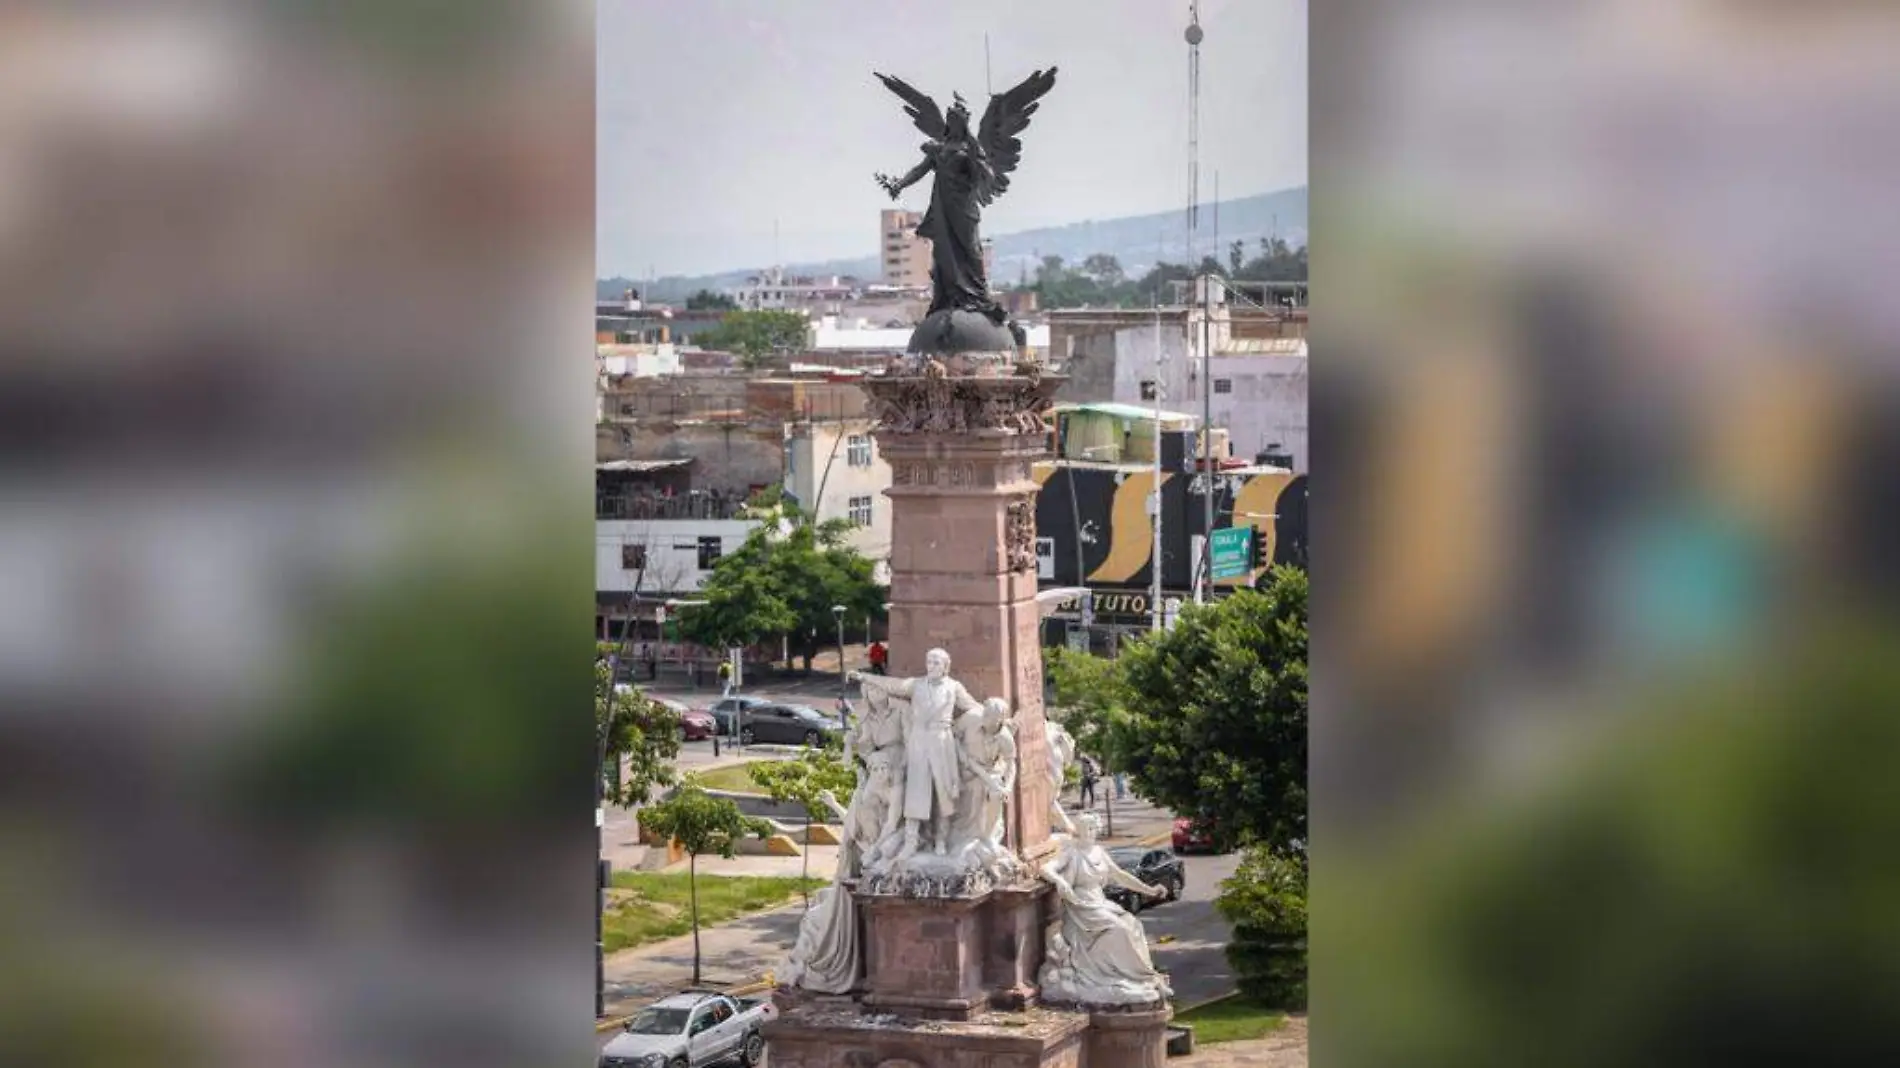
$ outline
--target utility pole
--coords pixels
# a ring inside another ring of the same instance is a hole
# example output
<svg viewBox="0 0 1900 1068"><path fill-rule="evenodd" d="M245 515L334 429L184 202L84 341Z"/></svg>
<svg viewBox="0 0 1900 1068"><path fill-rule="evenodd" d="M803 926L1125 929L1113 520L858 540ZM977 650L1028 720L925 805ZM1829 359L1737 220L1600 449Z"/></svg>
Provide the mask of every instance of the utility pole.
<svg viewBox="0 0 1900 1068"><path fill-rule="evenodd" d="M607 744L617 697L617 655L610 653L607 659L608 672L605 722L597 725L596 763L593 770L593 790L596 814L596 862L595 866L596 898L594 922L595 930L595 1009L597 1020L605 1015L604 956L604 927L603 914L606 901L605 893L610 881L609 863L604 855L604 779Z"/></svg>
<svg viewBox="0 0 1900 1068"><path fill-rule="evenodd" d="M1161 439L1163 364L1161 321L1157 289L1155 296L1153 341L1154 347L1155 400L1154 415L1154 458L1152 490L1149 503L1152 528L1151 569L1151 632L1157 633L1162 629L1161 608L1163 590L1162 487Z"/></svg>
<svg viewBox="0 0 1900 1068"><path fill-rule="evenodd" d="M1212 409L1211 324L1214 275L1209 272L1202 274L1201 368L1203 408L1201 426L1202 445L1201 454L1204 518L1201 552L1196 562L1194 596L1196 605L1206 603L1205 591L1211 560L1211 540L1215 516L1211 413Z"/></svg>

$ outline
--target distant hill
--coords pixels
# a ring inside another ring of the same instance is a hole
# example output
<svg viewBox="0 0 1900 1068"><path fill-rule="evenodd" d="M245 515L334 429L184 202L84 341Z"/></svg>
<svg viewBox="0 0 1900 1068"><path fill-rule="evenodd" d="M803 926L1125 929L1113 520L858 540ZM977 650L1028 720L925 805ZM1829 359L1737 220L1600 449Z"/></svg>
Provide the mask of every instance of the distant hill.
<svg viewBox="0 0 1900 1068"><path fill-rule="evenodd" d="M1057 255L1073 263L1099 252L1114 255L1130 275L1145 271L1156 262L1157 242L1162 244L1162 260L1178 263L1183 257L1187 232L1185 207L1165 212L1080 223L991 236L995 249L995 282L1006 286L1033 272L1041 256ZM1296 247L1307 241L1308 189L1303 186L1283 191L1229 200L1201 207L1199 247L1202 255L1216 254L1225 262L1227 248L1235 239L1244 242L1249 258L1257 252L1260 239L1278 235ZM651 300L679 302L699 289L721 290L739 286L763 268L753 266L701 277L666 276L655 281L646 295ZM847 275L875 280L882 268L876 254L863 257L786 265L787 273L816 276ZM618 277L597 282L597 296L604 300L617 299L629 286L647 291L647 283ZM1219 252L1214 248L1217 213Z"/></svg>

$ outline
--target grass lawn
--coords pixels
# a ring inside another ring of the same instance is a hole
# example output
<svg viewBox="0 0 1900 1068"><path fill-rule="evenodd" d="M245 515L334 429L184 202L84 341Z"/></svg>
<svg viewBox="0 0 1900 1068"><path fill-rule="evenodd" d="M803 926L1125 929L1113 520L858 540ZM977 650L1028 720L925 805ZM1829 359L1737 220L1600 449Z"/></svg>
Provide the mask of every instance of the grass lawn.
<svg viewBox="0 0 1900 1068"><path fill-rule="evenodd" d="M1285 1014L1233 996L1175 1015L1173 1023L1193 1026L1195 1045L1227 1042L1264 1037L1279 1029L1285 1022Z"/></svg>
<svg viewBox="0 0 1900 1068"><path fill-rule="evenodd" d="M683 873L615 872L604 917L604 939L606 953L691 933L688 874ZM738 916L780 905L799 896L801 885L813 892L827 884L827 879L814 878L749 876L701 876L698 886L701 929L728 921Z"/></svg>
<svg viewBox="0 0 1900 1068"><path fill-rule="evenodd" d="M756 761L721 767L699 775L700 784L707 789L731 792L762 793L759 787L751 778L750 769Z"/></svg>

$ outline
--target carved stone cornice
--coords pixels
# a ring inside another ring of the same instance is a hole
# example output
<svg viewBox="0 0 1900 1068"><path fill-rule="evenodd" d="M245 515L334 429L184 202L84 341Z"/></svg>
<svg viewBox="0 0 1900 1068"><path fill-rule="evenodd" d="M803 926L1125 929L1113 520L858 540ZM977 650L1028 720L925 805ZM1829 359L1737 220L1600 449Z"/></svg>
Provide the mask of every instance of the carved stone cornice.
<svg viewBox="0 0 1900 1068"><path fill-rule="evenodd" d="M881 431L902 435L922 433L998 433L1016 435L1046 435L1049 429L1045 416L1064 377L1040 375L1031 364L1025 372L1005 374L954 374L937 361L929 361L913 374L907 367L894 373L868 376L860 381Z"/></svg>

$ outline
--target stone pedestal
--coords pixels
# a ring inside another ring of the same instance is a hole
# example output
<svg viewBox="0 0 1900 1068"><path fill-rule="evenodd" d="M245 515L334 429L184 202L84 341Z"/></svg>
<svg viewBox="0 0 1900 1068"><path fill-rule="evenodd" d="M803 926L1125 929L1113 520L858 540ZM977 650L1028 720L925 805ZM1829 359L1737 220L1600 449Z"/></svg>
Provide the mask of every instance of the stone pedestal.
<svg viewBox="0 0 1900 1068"><path fill-rule="evenodd" d="M864 918L865 992L863 1003L869 1009L925 1018L966 1020L987 1006L982 951L982 917L980 910L987 898L921 898L859 894L856 900Z"/></svg>
<svg viewBox="0 0 1900 1068"><path fill-rule="evenodd" d="M1037 975L1043 960L1047 907L1055 891L1044 883L1020 888L1004 888L992 892L984 910L984 979L993 1008L1020 1011L1035 1002Z"/></svg>
<svg viewBox="0 0 1900 1068"><path fill-rule="evenodd" d="M1090 1014L1083 1068L1163 1068L1166 1057L1166 1027L1172 1016L1172 1009L1165 1004L1145 1011L1098 1011Z"/></svg>
<svg viewBox="0 0 1900 1068"><path fill-rule="evenodd" d="M925 653L938 646L950 652L954 674L978 700L1001 697L1014 708L1021 769L1007 819L1009 843L1032 863L1048 852L1050 791L1042 703L1041 626L1035 565L1035 485L1031 464L1050 456L1049 434L1042 417L1062 379L990 367L985 373L953 374L931 361L917 375L873 376L862 383L880 420L878 447L892 469L892 576L890 622L891 673L904 677L923 674Z"/></svg>
<svg viewBox="0 0 1900 1068"><path fill-rule="evenodd" d="M1051 890L1045 885L1029 884L998 889L977 897L944 899L858 893L856 900L864 923L865 971L862 1002L867 1009L938 1020L969 1020L989 1010L1021 1010L1035 1004L1035 980L1043 958L1043 936Z"/></svg>

